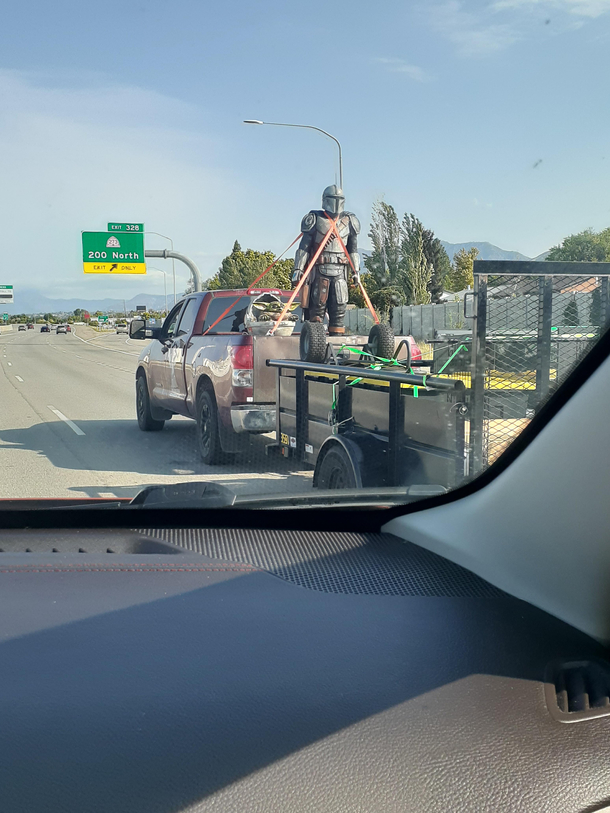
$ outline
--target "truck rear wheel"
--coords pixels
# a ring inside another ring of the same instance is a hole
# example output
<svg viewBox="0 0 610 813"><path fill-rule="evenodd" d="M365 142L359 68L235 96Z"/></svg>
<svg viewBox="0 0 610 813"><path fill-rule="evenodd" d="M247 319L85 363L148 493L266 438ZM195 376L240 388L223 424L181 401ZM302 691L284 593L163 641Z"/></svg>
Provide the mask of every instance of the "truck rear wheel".
<svg viewBox="0 0 610 813"><path fill-rule="evenodd" d="M208 465L218 464L222 458L222 451L218 427L218 413L215 399L212 393L206 389L199 394L197 401L197 412L196 417L198 445L203 462Z"/></svg>
<svg viewBox="0 0 610 813"><path fill-rule="evenodd" d="M368 348L370 353L374 356L381 358L392 359L395 348L395 338L393 328L387 323L374 324L370 331L368 339Z"/></svg>
<svg viewBox="0 0 610 813"><path fill-rule="evenodd" d="M163 429L165 421L154 419L151 412L149 394L145 375L140 375L136 382L136 410L138 425L141 431L159 431Z"/></svg>
<svg viewBox="0 0 610 813"><path fill-rule="evenodd" d="M320 322L313 322L305 321L302 326L300 337L300 357L302 361L313 363L323 363L326 356L326 346L327 342L324 324Z"/></svg>
<svg viewBox="0 0 610 813"><path fill-rule="evenodd" d="M324 489L334 489L357 488L357 483L352 462L344 448L340 446L336 445L323 456L317 476L317 487Z"/></svg>

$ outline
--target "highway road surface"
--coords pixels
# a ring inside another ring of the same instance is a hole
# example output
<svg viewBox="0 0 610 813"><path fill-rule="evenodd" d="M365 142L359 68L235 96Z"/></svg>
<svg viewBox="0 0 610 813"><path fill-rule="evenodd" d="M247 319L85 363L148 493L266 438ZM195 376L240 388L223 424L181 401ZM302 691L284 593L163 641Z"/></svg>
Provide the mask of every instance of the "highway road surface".
<svg viewBox="0 0 610 813"><path fill-rule="evenodd" d="M145 433L139 430L135 415L135 370L138 357L145 344L111 332L98 334L89 328L77 326L73 334L40 333L40 327L20 333L15 328L12 332L0 334L0 499L27 498L130 497L146 486L196 480L217 482L234 489L237 494L297 493L310 490L312 473L278 458L266 458L264 448L271 438L263 436L252 437L249 452L235 457L228 465L210 467L202 464L197 447L194 421L174 416L161 432Z"/></svg>

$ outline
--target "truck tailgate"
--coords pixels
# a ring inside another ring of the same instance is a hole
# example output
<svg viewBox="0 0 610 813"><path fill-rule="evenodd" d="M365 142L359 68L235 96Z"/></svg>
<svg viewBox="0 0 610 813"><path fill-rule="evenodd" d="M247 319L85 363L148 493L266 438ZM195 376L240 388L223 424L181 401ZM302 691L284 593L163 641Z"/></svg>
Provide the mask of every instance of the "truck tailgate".
<svg viewBox="0 0 610 813"><path fill-rule="evenodd" d="M289 336L253 336L253 395L255 403L276 403L276 378L277 372L275 368L267 367L266 360L271 358L280 359L299 359L299 334Z"/></svg>

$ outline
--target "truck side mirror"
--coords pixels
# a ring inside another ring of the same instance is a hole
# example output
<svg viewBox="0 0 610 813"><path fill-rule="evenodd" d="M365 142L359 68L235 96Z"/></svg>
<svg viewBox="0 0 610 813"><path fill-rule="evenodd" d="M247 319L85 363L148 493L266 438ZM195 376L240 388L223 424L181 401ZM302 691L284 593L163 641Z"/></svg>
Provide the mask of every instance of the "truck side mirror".
<svg viewBox="0 0 610 813"><path fill-rule="evenodd" d="M131 339L142 340L146 339L146 324L145 320L139 319L133 319L130 324L129 329L129 335Z"/></svg>
<svg viewBox="0 0 610 813"><path fill-rule="evenodd" d="M154 339L158 339L162 332L162 327L148 327L148 322L141 319L133 319L129 328L129 334L130 338L138 340Z"/></svg>

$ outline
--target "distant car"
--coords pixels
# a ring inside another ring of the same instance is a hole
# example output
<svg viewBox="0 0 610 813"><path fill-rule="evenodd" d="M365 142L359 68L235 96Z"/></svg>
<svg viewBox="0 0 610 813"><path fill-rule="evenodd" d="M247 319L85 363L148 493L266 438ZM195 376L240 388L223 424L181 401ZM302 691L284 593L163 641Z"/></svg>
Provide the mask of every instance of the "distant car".
<svg viewBox="0 0 610 813"><path fill-rule="evenodd" d="M116 333L118 334L123 333L128 334L129 331L128 326L126 323L120 323L116 325Z"/></svg>
<svg viewBox="0 0 610 813"><path fill-rule="evenodd" d="M50 332L50 326L45 324L41 326L40 332Z"/></svg>
<svg viewBox="0 0 610 813"><path fill-rule="evenodd" d="M26 325L22 324L21 323L18 327L18 331L25 331L26 329Z"/></svg>
<svg viewBox="0 0 610 813"><path fill-rule="evenodd" d="M66 326L66 330L67 332L71 332L71 327L68 323Z"/></svg>
<svg viewBox="0 0 610 813"><path fill-rule="evenodd" d="M67 333L67 329L66 325L58 325L56 329L56 334L60 334L61 333L65 334Z"/></svg>
<svg viewBox="0 0 610 813"><path fill-rule="evenodd" d="M34 329L34 324L32 323L28 323L27 325L27 329L30 330L30 329Z"/></svg>

